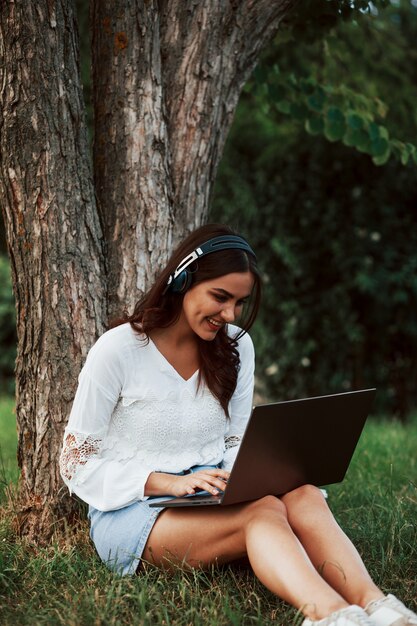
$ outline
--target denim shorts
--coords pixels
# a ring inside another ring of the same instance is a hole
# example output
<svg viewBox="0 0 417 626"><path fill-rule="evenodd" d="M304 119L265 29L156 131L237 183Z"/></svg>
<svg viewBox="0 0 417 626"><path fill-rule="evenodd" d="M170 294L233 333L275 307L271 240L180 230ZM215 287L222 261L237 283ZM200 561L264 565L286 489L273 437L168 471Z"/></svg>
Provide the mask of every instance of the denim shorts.
<svg viewBox="0 0 417 626"><path fill-rule="evenodd" d="M151 531L156 520L165 507L150 507L148 503L158 501L168 500L167 496L153 497L145 501L138 501L119 510L101 512L90 505L88 516L90 520L90 536L101 559L109 569L121 575L134 575L139 565L142 554ZM177 473L181 475L190 472L195 472L204 469L212 469L219 466L212 465L208 466L195 466L186 471Z"/></svg>

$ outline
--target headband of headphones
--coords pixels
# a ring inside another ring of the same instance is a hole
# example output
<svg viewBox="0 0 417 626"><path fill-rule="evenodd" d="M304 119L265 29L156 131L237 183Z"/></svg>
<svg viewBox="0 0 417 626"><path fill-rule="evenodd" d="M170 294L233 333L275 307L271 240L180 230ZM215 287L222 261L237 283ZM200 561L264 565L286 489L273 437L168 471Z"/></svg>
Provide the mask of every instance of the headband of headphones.
<svg viewBox="0 0 417 626"><path fill-rule="evenodd" d="M186 278L190 278L189 274L186 270L191 264L199 258L208 254L227 249L240 249L246 251L256 259L255 253L246 241L241 237L234 235L225 235L213 238L203 243L184 258L177 267L174 272L168 278L166 289L171 288L177 292L184 292L190 285L190 281Z"/></svg>

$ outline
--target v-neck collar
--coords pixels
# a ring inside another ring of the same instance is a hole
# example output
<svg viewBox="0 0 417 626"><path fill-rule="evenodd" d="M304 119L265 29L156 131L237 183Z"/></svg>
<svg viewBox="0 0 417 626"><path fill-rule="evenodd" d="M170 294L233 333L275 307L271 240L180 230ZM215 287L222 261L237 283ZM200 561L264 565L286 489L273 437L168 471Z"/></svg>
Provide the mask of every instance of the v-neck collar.
<svg viewBox="0 0 417 626"><path fill-rule="evenodd" d="M199 368L197 368L193 374L187 379L182 376L176 369L168 360L149 336L149 342L153 349L162 366L162 369L166 371L171 371L181 382L185 383L189 383L193 382L195 377L199 374Z"/></svg>

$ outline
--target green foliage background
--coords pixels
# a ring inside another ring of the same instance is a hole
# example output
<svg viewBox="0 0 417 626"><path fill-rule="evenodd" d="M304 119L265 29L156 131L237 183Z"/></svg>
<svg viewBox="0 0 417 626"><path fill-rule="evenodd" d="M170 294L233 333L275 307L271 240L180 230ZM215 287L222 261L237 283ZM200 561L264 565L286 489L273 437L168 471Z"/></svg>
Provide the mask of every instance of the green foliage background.
<svg viewBox="0 0 417 626"><path fill-rule="evenodd" d="M211 220L229 222L246 235L257 252L265 280L265 292L261 316L253 332L257 350L258 389L271 398L287 398L377 385L377 411L404 418L417 403L414 381L417 373L417 287L416 170L417 86L414 73L417 57L417 2L413 0L378 0L371 5L365 0L302 0L267 50L244 91L226 147L212 199ZM12 299L7 260L0 258L0 388L12 387L15 341ZM77 0L81 45L81 69L91 135L88 4Z"/></svg>
<svg viewBox="0 0 417 626"><path fill-rule="evenodd" d="M222 162L212 204L211 220L229 221L246 234L258 253L265 280L265 292L260 320L253 332L257 346L258 376L266 394L277 399L374 386L378 387L376 410L404 418L416 404L417 344L417 249L416 208L417 186L415 161L394 148L415 139L417 123L417 93L411 61L416 55L417 11L415 2L398 1L349 21L336 21L322 38L315 38L294 28L282 32L271 46L243 94ZM351 140L353 130L372 129L374 123L393 145L382 159ZM320 127L311 128L315 106ZM334 127L339 123L342 128L338 137Z"/></svg>
<svg viewBox="0 0 417 626"><path fill-rule="evenodd" d="M11 275L9 262L6 256L0 254L0 393L6 391L11 393L13 390L13 382L14 364L16 353L15 311L14 297L12 291Z"/></svg>

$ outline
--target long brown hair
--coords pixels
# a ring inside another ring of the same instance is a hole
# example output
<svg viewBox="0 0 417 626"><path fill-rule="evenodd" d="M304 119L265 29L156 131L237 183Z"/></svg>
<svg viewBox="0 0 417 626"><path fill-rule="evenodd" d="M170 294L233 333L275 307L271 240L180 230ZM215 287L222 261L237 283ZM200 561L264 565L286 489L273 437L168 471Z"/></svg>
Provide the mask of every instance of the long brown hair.
<svg viewBox="0 0 417 626"><path fill-rule="evenodd" d="M236 387L240 362L237 347L237 340L253 325L259 308L261 295L261 281L255 257L251 254L239 249L227 249L214 252L200 258L188 268L192 273L192 287L204 281L213 279L230 273L251 272L254 278L254 284L251 295L239 320L240 332L237 337L229 337L224 327L218 331L213 341L205 341L197 337L199 349L199 385L203 380L228 416L228 405ZM175 292L166 288L168 280L183 259L203 243L214 237L237 234L230 227L220 224L208 224L193 231L174 251L165 268L156 279L152 287L136 304L133 313L117 321L113 326L125 322L129 322L134 331L144 335L148 338L153 329L169 327L177 321L181 313L184 294Z"/></svg>

